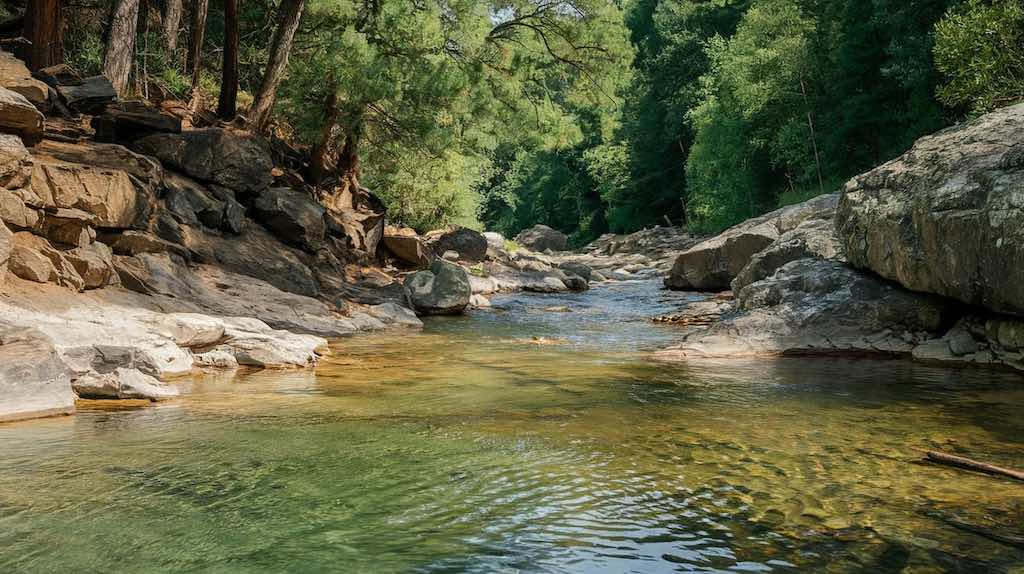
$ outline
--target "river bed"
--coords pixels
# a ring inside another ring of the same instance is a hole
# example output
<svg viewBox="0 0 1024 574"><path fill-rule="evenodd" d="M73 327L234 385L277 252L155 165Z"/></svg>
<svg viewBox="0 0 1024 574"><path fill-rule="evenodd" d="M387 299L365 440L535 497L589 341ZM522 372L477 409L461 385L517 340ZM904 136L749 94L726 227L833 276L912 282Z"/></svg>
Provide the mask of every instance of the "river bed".
<svg viewBox="0 0 1024 574"><path fill-rule="evenodd" d="M660 291L654 281L604 284L584 294L498 296L493 307L464 317L429 319L423 331L391 332L340 340L315 372L266 372L194 379L181 399L154 405L88 402L72 417L0 425L0 572L234 572L505 573L818 572L865 573L1024 572L1024 500L1022 483L916 462L919 448L944 449L1010 467L1024 467L1024 378L1015 373L935 368L904 361L791 358L663 363L650 355L679 336L672 326L651 324L648 317L675 310L689 295Z"/></svg>

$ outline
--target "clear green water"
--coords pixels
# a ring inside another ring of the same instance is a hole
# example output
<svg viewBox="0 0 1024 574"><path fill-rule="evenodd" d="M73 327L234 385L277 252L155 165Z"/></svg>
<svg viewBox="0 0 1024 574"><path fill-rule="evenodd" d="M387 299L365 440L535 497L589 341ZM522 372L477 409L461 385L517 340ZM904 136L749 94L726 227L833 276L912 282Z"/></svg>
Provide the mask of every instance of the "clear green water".
<svg viewBox="0 0 1024 574"><path fill-rule="evenodd" d="M1024 572L1024 547L1011 537L1024 537L1024 484L914 462L917 448L938 448L1009 466L1024 467L1024 379L1018 375L928 368L906 362L787 359L662 364L645 353L673 339L672 327L651 325L643 318L675 307L680 296L660 293L651 282L600 288L583 295L500 297L498 310L431 322L422 333L387 334L343 340L316 372L274 372L193 381L190 395L172 402L129 408L85 404L76 417L0 425L0 572L323 572L499 573L750 572ZM544 307L569 304L574 313L543 312ZM558 344L534 345L533 335Z"/></svg>

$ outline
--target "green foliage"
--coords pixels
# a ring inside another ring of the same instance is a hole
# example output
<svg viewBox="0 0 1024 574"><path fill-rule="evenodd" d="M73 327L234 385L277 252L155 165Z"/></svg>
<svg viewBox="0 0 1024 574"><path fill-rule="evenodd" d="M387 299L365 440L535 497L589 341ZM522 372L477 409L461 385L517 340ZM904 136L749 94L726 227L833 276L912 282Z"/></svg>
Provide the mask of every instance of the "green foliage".
<svg viewBox="0 0 1024 574"><path fill-rule="evenodd" d="M1024 99L1024 8L1019 0L999 0L989 3L978 0L969 0L963 5L952 9L936 26L935 62L939 70L948 80L938 91L938 98L951 107L967 107L974 113L978 114Z"/></svg>
<svg viewBox="0 0 1024 574"><path fill-rule="evenodd" d="M808 93L810 52L809 47L815 24L805 16L793 0L762 0L746 13L731 40L716 36L706 47L712 70L702 78L704 98L689 114L697 135L687 161L686 171L690 186L687 213L691 228L700 231L715 231L756 215L775 205L780 191L774 181L786 181L791 186L806 187L815 181L817 167L812 150L814 134L809 119L812 113Z"/></svg>
<svg viewBox="0 0 1024 574"><path fill-rule="evenodd" d="M83 76L89 76L99 74L103 64L104 45L98 32L84 28L71 28L65 39L65 60L70 67Z"/></svg>
<svg viewBox="0 0 1024 574"><path fill-rule="evenodd" d="M708 233L773 208L835 190L842 181L905 151L915 139L949 124L966 112L979 113L1024 98L1024 11L1021 0L627 0L448 0L433 2L366 2L362 0L308 0L274 111L282 129L313 150L326 142L327 170L350 169L349 158L358 158L359 179L384 199L394 220L423 231L453 223L493 229L510 236L539 222L559 228L577 245L608 231L629 232L669 220ZM144 94L188 98L192 85L185 37L174 54L166 53L159 31L158 4L145 5L136 42L135 73ZM260 85L276 23L277 1L254 0L240 4L239 101L242 110ZM100 72L111 0L72 5L66 41L69 63L85 76ZM219 90L224 21L222 3L211 3L204 43L199 88L207 100ZM352 155L340 154L347 142Z"/></svg>

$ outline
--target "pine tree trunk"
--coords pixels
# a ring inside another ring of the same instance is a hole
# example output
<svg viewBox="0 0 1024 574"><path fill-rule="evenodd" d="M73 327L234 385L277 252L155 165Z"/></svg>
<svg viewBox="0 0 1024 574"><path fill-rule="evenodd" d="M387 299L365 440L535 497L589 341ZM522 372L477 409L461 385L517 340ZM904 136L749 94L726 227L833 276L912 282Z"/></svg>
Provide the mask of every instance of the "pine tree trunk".
<svg viewBox="0 0 1024 574"><path fill-rule="evenodd" d="M321 201L325 207L337 211L349 210L356 207L360 188L359 178L360 174L360 160L359 153L362 136L362 114L360 113L354 116L347 132L345 142L338 158L336 166L339 177L339 185Z"/></svg>
<svg viewBox="0 0 1024 574"><path fill-rule="evenodd" d="M289 55L294 35L299 26L305 0L283 0L279 11L280 21L274 37L266 70L258 93L251 108L250 120L257 130L263 130L268 122L273 106L277 88L283 76L288 64Z"/></svg>
<svg viewBox="0 0 1024 574"><path fill-rule="evenodd" d="M111 82L118 94L122 95L127 88L132 68L139 10L140 0L119 0L115 6L111 21L111 26L108 37L103 66L103 73Z"/></svg>
<svg viewBox="0 0 1024 574"><path fill-rule="evenodd" d="M180 23L183 9L182 0L165 0L162 22L163 34L165 45L169 53L172 54L176 51Z"/></svg>
<svg viewBox="0 0 1024 574"><path fill-rule="evenodd" d="M336 123L338 114L337 105L337 88L331 75L327 83L328 89L324 104L324 120L322 124L320 137L313 151L310 162L310 180L313 185L318 185L322 182L326 169L326 157L330 146L333 130Z"/></svg>
<svg viewBox="0 0 1024 574"><path fill-rule="evenodd" d="M222 73L222 79L217 114L220 118L231 119L235 117L238 85L238 33L237 0L225 0L224 5L225 31Z"/></svg>
<svg viewBox="0 0 1024 574"><path fill-rule="evenodd" d="M190 62L192 68L191 97L190 108L194 114L198 109L200 98L198 90L202 59L202 52L208 9L208 0L195 0L193 10L191 27Z"/></svg>
<svg viewBox="0 0 1024 574"><path fill-rule="evenodd" d="M27 66L33 71L63 62L62 45L62 13L60 0L29 0L24 19L24 35L31 43L24 53Z"/></svg>

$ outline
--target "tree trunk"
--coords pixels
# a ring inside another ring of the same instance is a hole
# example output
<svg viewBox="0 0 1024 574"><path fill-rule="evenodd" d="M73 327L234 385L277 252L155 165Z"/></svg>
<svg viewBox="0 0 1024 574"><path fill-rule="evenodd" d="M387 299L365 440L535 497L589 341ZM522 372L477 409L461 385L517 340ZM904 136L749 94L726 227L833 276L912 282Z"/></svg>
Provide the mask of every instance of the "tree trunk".
<svg viewBox="0 0 1024 574"><path fill-rule="evenodd" d="M198 109L200 98L198 89L200 77L203 44L208 10L208 0L195 0L193 8L193 15L191 27L191 34L190 57L192 69L191 94L190 108L194 114Z"/></svg>
<svg viewBox="0 0 1024 574"><path fill-rule="evenodd" d="M127 88L132 67L139 11L140 0L119 0L115 6L111 21L111 26L108 37L103 66L103 74L110 80L118 95L122 95Z"/></svg>
<svg viewBox="0 0 1024 574"><path fill-rule="evenodd" d="M237 0L225 0L224 5L225 31L222 72L222 78L217 115L224 119L231 119L235 117L238 85L238 33Z"/></svg>
<svg viewBox="0 0 1024 574"><path fill-rule="evenodd" d="M29 0L24 19L24 35L32 43L23 52L27 66L33 71L63 62L62 46L63 24L60 0Z"/></svg>
<svg viewBox="0 0 1024 574"><path fill-rule="evenodd" d="M293 39L300 22L305 0L283 0L279 13L280 21L274 37L266 70L258 93L251 108L250 120L257 130L263 130L268 122L274 102L276 91L288 64L289 55Z"/></svg>
<svg viewBox="0 0 1024 574"><path fill-rule="evenodd" d="M162 24L164 41L169 54L173 55L176 50L179 30L183 7L182 0L165 0Z"/></svg>
<svg viewBox="0 0 1024 574"><path fill-rule="evenodd" d="M806 109L806 114L814 156L819 186L819 193L824 194L822 171L818 148L816 140L816 132L814 124L812 111L810 106L805 84L803 77L801 77L800 82L801 91Z"/></svg>
<svg viewBox="0 0 1024 574"><path fill-rule="evenodd" d="M359 179L360 172L359 149L362 137L362 111L351 117L342 151L339 154L336 166L339 177L339 184L330 194L323 198L323 206L336 211L349 210L357 207L360 186Z"/></svg>
<svg viewBox="0 0 1024 574"><path fill-rule="evenodd" d="M338 113L337 106L337 88L334 83L333 77L329 76L327 85L328 89L324 104L324 117L319 140L313 151L310 162L310 180L313 185L318 185L322 182L326 167L326 157L330 146L332 133L337 120Z"/></svg>

